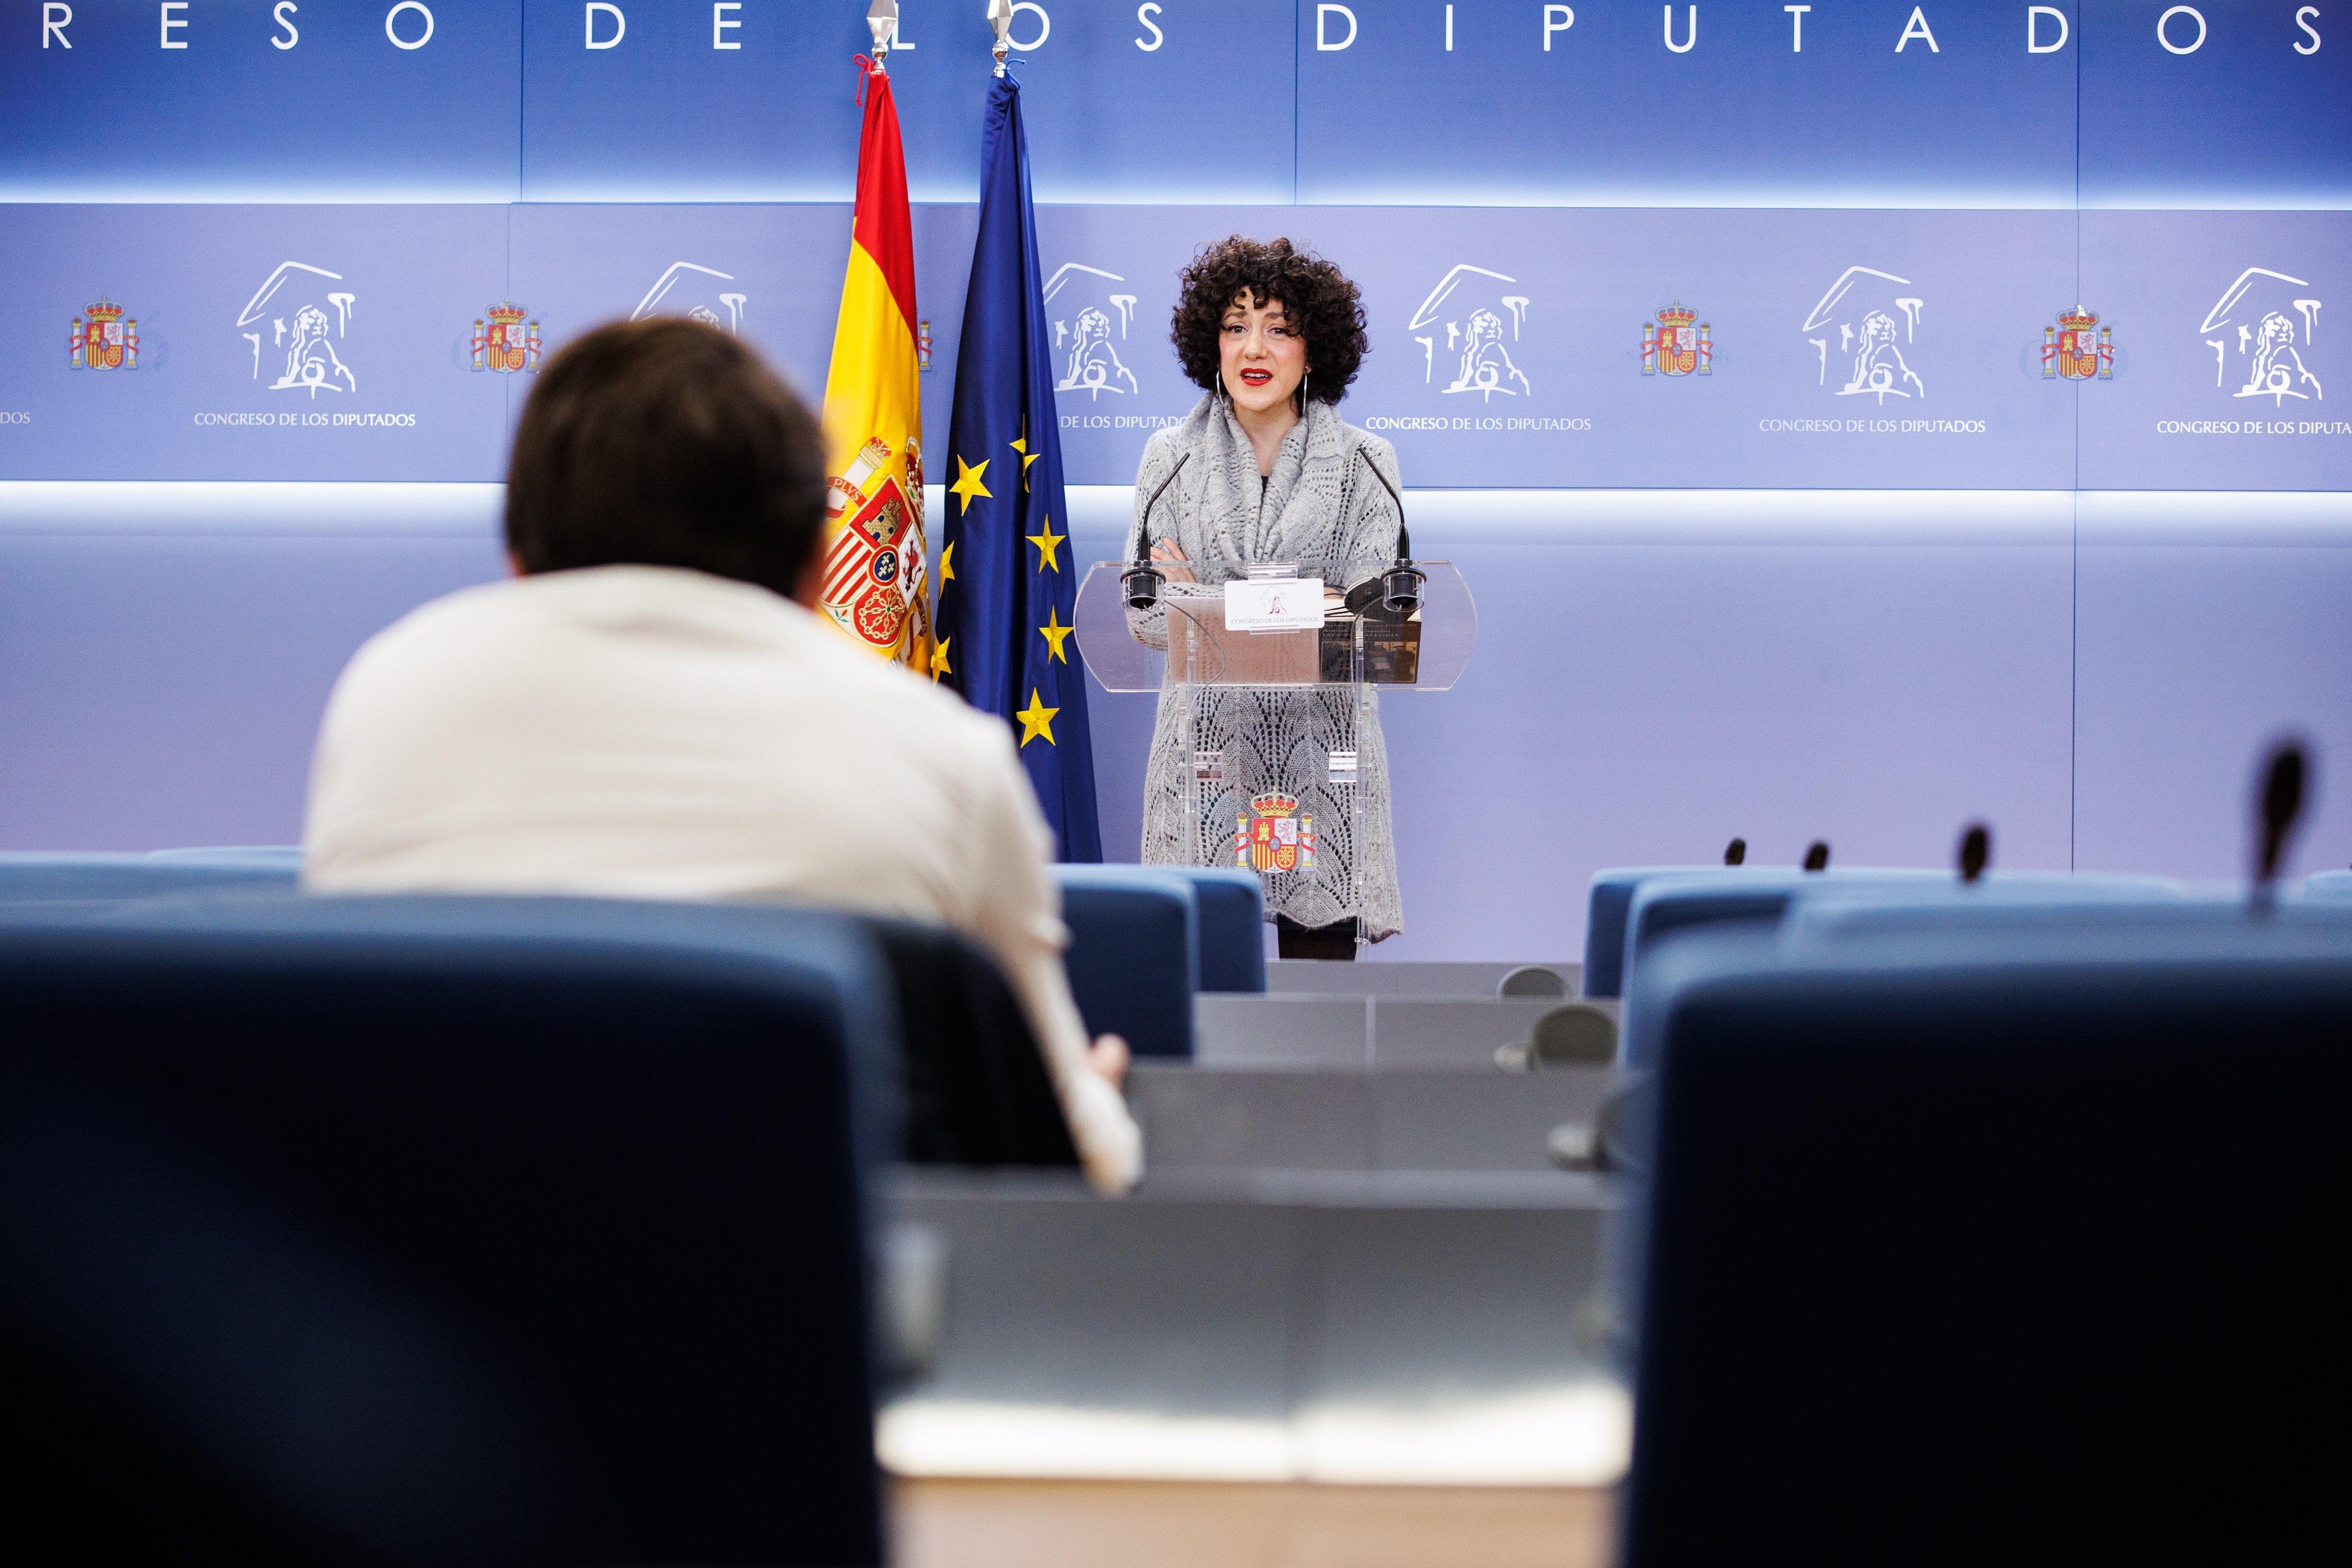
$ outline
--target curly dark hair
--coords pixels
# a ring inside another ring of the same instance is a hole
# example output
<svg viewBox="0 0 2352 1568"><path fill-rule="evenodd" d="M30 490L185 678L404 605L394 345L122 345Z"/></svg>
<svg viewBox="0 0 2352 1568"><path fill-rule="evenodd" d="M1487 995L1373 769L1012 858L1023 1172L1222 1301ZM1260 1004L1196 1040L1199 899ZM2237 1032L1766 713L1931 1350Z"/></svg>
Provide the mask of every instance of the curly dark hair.
<svg viewBox="0 0 2352 1568"><path fill-rule="evenodd" d="M1244 293L1255 303L1279 301L1292 328L1303 335L1309 368L1308 393L1317 401L1338 404L1357 374L1369 346L1360 289L1331 262L1295 248L1286 237L1262 243L1237 234L1201 250L1181 273L1181 291L1172 317L1171 337L1186 376L1205 390L1215 390L1220 363L1220 333L1226 310Z"/></svg>

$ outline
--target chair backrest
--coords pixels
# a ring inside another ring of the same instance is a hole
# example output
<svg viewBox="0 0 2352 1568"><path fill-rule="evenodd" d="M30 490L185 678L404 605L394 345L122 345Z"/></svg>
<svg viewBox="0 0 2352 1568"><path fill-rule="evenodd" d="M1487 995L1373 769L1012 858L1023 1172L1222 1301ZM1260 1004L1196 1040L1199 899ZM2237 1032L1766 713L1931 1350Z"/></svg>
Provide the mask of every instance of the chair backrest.
<svg viewBox="0 0 2352 1568"><path fill-rule="evenodd" d="M1743 871L1748 868L1713 868L1695 865L1612 868L1595 872L1589 888L1586 940L1582 976L1583 995L1612 998L1621 995L1626 923L1633 893L1643 881L1658 877L1706 875L1714 870ZM1756 867L1755 871L1795 868Z"/></svg>
<svg viewBox="0 0 2352 1568"><path fill-rule="evenodd" d="M1234 868L1165 868L1188 880L1195 897L1199 946L1199 988L1202 992L1262 994L1267 989L1263 883L1255 873Z"/></svg>
<svg viewBox="0 0 2352 1568"><path fill-rule="evenodd" d="M1587 995L1623 994L1646 948L1668 932L1735 921L1776 924L1798 892L1811 889L1896 882L1918 885L1952 880L1948 874L1911 868L1849 868L1813 872L1781 867L1739 867L1642 878L1633 885L1627 901L1618 966L1618 990L1608 993L1596 991L1588 972Z"/></svg>
<svg viewBox="0 0 2352 1568"><path fill-rule="evenodd" d="M2352 900L2352 870L2336 870L2315 873L2305 882L2304 892L2307 898L2333 900Z"/></svg>
<svg viewBox="0 0 2352 1568"><path fill-rule="evenodd" d="M905 1135L898 1153L912 1164L1075 1166L1078 1158L1055 1089L1018 999L990 959L954 933L908 921L865 921L878 941L894 979L904 1069Z"/></svg>
<svg viewBox="0 0 2352 1568"><path fill-rule="evenodd" d="M267 861L167 858L138 854L23 852L0 854L0 904L105 902L230 888L291 888L299 873L299 867Z"/></svg>
<svg viewBox="0 0 2352 1568"><path fill-rule="evenodd" d="M1644 966L1672 944L1738 929L1753 933L1763 952L1797 951L1859 937L1901 932L1996 935L2012 930L2067 929L2108 919L2129 922L2210 907L2191 900L2179 885L2159 878L2017 873L1998 874L1969 885L1949 877L1831 882L1809 879L1781 899L1776 913L1769 906L1730 906L1724 919L1654 921L1642 962ZM1630 1068L1654 1064L1663 1038L1654 1004L1654 991L1637 968L1630 975L1623 1010L1621 1058ZM1696 905L1696 918L1714 912L1712 896Z"/></svg>
<svg viewBox="0 0 2352 1568"><path fill-rule="evenodd" d="M0 1415L17 1438L41 1435L43 1490L18 1494L17 1527L113 1546L225 1559L880 1562L867 1351L863 1200L868 1063L889 1051L888 985L870 936L852 922L804 914L791 951L627 936L645 909L581 900L292 900L137 908L0 925L0 1359L40 1374Z"/></svg>
<svg viewBox="0 0 2352 1568"><path fill-rule="evenodd" d="M1787 1557L1829 1563L1992 1562L2025 1549L2037 1561L2267 1558L2316 1534L2333 1506L2332 1411L2312 1379L2340 1338L2333 1259L2352 1006L2352 923L2173 910L2067 926L2054 913L2022 931L1890 936L1799 956L1738 931L1668 943L1642 982L1664 1031L1636 1243L1636 1428L1622 1560L1633 1567Z"/></svg>
<svg viewBox="0 0 2352 1568"><path fill-rule="evenodd" d="M1156 868L1063 865L1055 868L1072 942L1066 959L1074 996L1089 1034L1118 1033L1137 1056L1189 1060L1193 1052L1193 994L1199 988L1197 900L1190 880Z"/></svg>
<svg viewBox="0 0 2352 1568"><path fill-rule="evenodd" d="M258 868L299 873L302 863L302 848L299 846L228 846L177 848L149 851L148 859L168 863Z"/></svg>
<svg viewBox="0 0 2352 1568"><path fill-rule="evenodd" d="M422 935L485 918L496 926L528 907L540 928L592 939L718 947L757 957L794 955L812 919L850 921L877 938L894 985L897 1027L876 1073L875 1102L883 1109L887 1157L920 1163L1064 1167L1076 1161L1060 1104L1021 1005L990 959L954 932L908 922L816 913L800 905L551 899L302 896L280 879L205 886L199 875L193 891L160 898L0 900L0 921L45 921L64 916L169 923L180 929L346 929L354 910L364 930L381 931L393 920Z"/></svg>
<svg viewBox="0 0 2352 1568"><path fill-rule="evenodd" d="M1791 950L1906 934L1945 935L1959 940L2016 932L2196 924L2243 912L2244 897L2190 896L2180 885L2158 879L2085 876L2074 878L1989 879L1972 888L1951 881L1916 889L1868 890L1873 897L1825 893L1802 897L1792 905L1778 930Z"/></svg>

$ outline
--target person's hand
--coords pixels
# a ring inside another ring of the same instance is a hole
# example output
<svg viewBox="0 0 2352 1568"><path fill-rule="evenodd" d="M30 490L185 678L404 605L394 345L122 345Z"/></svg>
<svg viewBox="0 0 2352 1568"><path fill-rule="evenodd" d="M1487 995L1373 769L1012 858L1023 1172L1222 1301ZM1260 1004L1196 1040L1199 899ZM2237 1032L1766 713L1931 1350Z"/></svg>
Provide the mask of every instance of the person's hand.
<svg viewBox="0 0 2352 1568"><path fill-rule="evenodd" d="M1122 1089L1130 1061L1130 1051L1121 1037L1107 1034L1097 1038L1087 1051L1087 1066L1107 1080L1115 1089Z"/></svg>
<svg viewBox="0 0 2352 1568"><path fill-rule="evenodd" d="M1163 574L1169 581L1191 583L1197 580L1180 547L1171 542L1162 541L1153 543L1150 553L1152 561L1162 567Z"/></svg>

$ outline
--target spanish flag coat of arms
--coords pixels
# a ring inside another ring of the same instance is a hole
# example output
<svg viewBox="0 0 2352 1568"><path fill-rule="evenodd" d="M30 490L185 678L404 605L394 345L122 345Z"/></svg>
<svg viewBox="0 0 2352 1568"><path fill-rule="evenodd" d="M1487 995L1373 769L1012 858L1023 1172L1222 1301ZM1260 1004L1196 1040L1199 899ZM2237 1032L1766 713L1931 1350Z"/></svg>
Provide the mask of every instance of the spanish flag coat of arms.
<svg viewBox="0 0 2352 1568"><path fill-rule="evenodd" d="M901 136L888 79L879 63L867 63L853 235L824 398L824 419L832 458L822 602L826 616L868 650L929 672L931 658L927 552L923 527L919 374L911 230Z"/></svg>

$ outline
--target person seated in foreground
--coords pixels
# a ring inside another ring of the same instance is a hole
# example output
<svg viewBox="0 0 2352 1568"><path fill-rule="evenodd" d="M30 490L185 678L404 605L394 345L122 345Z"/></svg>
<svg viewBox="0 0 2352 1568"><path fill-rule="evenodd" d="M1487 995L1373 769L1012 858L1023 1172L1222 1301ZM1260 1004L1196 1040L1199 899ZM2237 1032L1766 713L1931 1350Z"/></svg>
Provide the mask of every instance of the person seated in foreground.
<svg viewBox="0 0 2352 1568"><path fill-rule="evenodd" d="M1089 1179L1102 1191L1125 1191L1140 1173L1140 1135L1118 1091L1128 1053L1115 1036L1089 1045L1068 986L1049 835L1004 725L913 674L858 649L816 614L828 465L816 419L750 349L721 331L676 319L606 325L550 359L521 416L511 456L504 524L513 579L461 591L415 610L366 643L341 674L325 712L315 754L305 833L305 886L318 892L466 891L808 903L927 922L962 933L994 959L1023 1002Z"/></svg>

